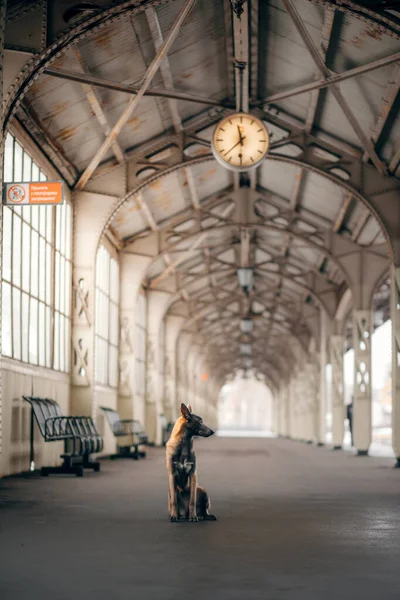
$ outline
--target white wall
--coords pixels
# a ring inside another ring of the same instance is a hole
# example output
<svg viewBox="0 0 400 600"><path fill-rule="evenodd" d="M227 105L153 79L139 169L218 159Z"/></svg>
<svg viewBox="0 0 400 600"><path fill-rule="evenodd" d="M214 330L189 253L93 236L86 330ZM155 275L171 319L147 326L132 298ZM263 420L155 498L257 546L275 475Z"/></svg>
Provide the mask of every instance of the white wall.
<svg viewBox="0 0 400 600"><path fill-rule="evenodd" d="M30 446L30 405L22 399L22 395L42 397L53 399L59 403L64 414L69 414L69 375L42 368L33 367L2 357L3 396L2 425L3 430L2 445L2 452L0 456L0 476L16 473L29 470ZM34 457L36 469L42 466L53 466L61 462L59 457L63 450L63 443L45 443L35 423L34 438Z"/></svg>

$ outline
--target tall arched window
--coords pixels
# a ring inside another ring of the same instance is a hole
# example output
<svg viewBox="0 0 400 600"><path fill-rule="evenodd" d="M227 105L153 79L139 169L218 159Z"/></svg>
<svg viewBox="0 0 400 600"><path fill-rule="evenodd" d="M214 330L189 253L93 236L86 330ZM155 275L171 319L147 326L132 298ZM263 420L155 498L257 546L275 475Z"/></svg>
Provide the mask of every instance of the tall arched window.
<svg viewBox="0 0 400 600"><path fill-rule="evenodd" d="M96 346L95 375L96 383L114 388L118 386L118 350L119 328L119 267L116 256L112 256L110 251L103 245L98 250L96 262L96 313L95 328Z"/></svg>
<svg viewBox="0 0 400 600"><path fill-rule="evenodd" d="M3 243L2 320L2 350L4 355L17 360L65 372L70 371L71 264L72 209L69 203L65 201L61 206L3 206ZM47 174L41 169L13 135L8 134L6 138L4 160L4 182L47 181Z"/></svg>

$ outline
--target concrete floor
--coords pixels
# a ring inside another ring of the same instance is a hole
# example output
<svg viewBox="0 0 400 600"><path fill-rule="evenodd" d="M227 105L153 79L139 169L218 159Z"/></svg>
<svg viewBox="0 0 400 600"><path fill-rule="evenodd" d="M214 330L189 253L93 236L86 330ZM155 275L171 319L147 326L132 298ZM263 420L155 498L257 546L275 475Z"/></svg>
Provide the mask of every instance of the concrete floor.
<svg viewBox="0 0 400 600"><path fill-rule="evenodd" d="M87 473L83 479L54 476L47 479L18 477L0 480L0 599L5 600L74 600L116 600L123 599L174 600L184 594L186 598L218 600L321 600L355 600L397 600L400 596L400 471L392 468L393 462L385 459L363 458L277 439L238 439L213 437L207 440L196 440L199 480L210 492L218 522L170 524L167 517L167 482L163 449L149 449L147 459L140 461L103 461L101 474Z"/></svg>

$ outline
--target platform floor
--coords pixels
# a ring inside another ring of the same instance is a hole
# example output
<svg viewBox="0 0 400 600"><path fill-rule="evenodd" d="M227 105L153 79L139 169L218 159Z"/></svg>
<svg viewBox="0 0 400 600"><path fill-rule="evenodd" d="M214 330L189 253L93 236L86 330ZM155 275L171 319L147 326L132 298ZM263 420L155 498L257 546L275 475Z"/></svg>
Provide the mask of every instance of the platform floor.
<svg viewBox="0 0 400 600"><path fill-rule="evenodd" d="M101 474L87 473L83 479L55 476L46 479L17 477L0 480L0 599L5 600L175 600L179 598L221 600L377 600L398 600L400 596L400 470L392 469L393 461L381 458L366 458L278 439L214 438L196 441L200 483L209 490L218 522L170 524L167 517L167 481L163 449L149 449L147 458L139 462L127 460L103 461Z"/></svg>

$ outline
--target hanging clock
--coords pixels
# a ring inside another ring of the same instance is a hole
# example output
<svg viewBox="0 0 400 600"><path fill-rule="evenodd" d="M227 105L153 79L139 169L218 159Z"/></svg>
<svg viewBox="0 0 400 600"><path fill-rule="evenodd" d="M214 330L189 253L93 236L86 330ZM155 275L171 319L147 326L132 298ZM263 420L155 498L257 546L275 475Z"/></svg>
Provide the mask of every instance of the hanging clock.
<svg viewBox="0 0 400 600"><path fill-rule="evenodd" d="M239 112L230 115L219 122L215 128L212 139L212 150L215 157L220 164L231 170L240 172L249 170L257 167L264 160L269 148L269 136L267 128L261 120L247 113Z"/></svg>

